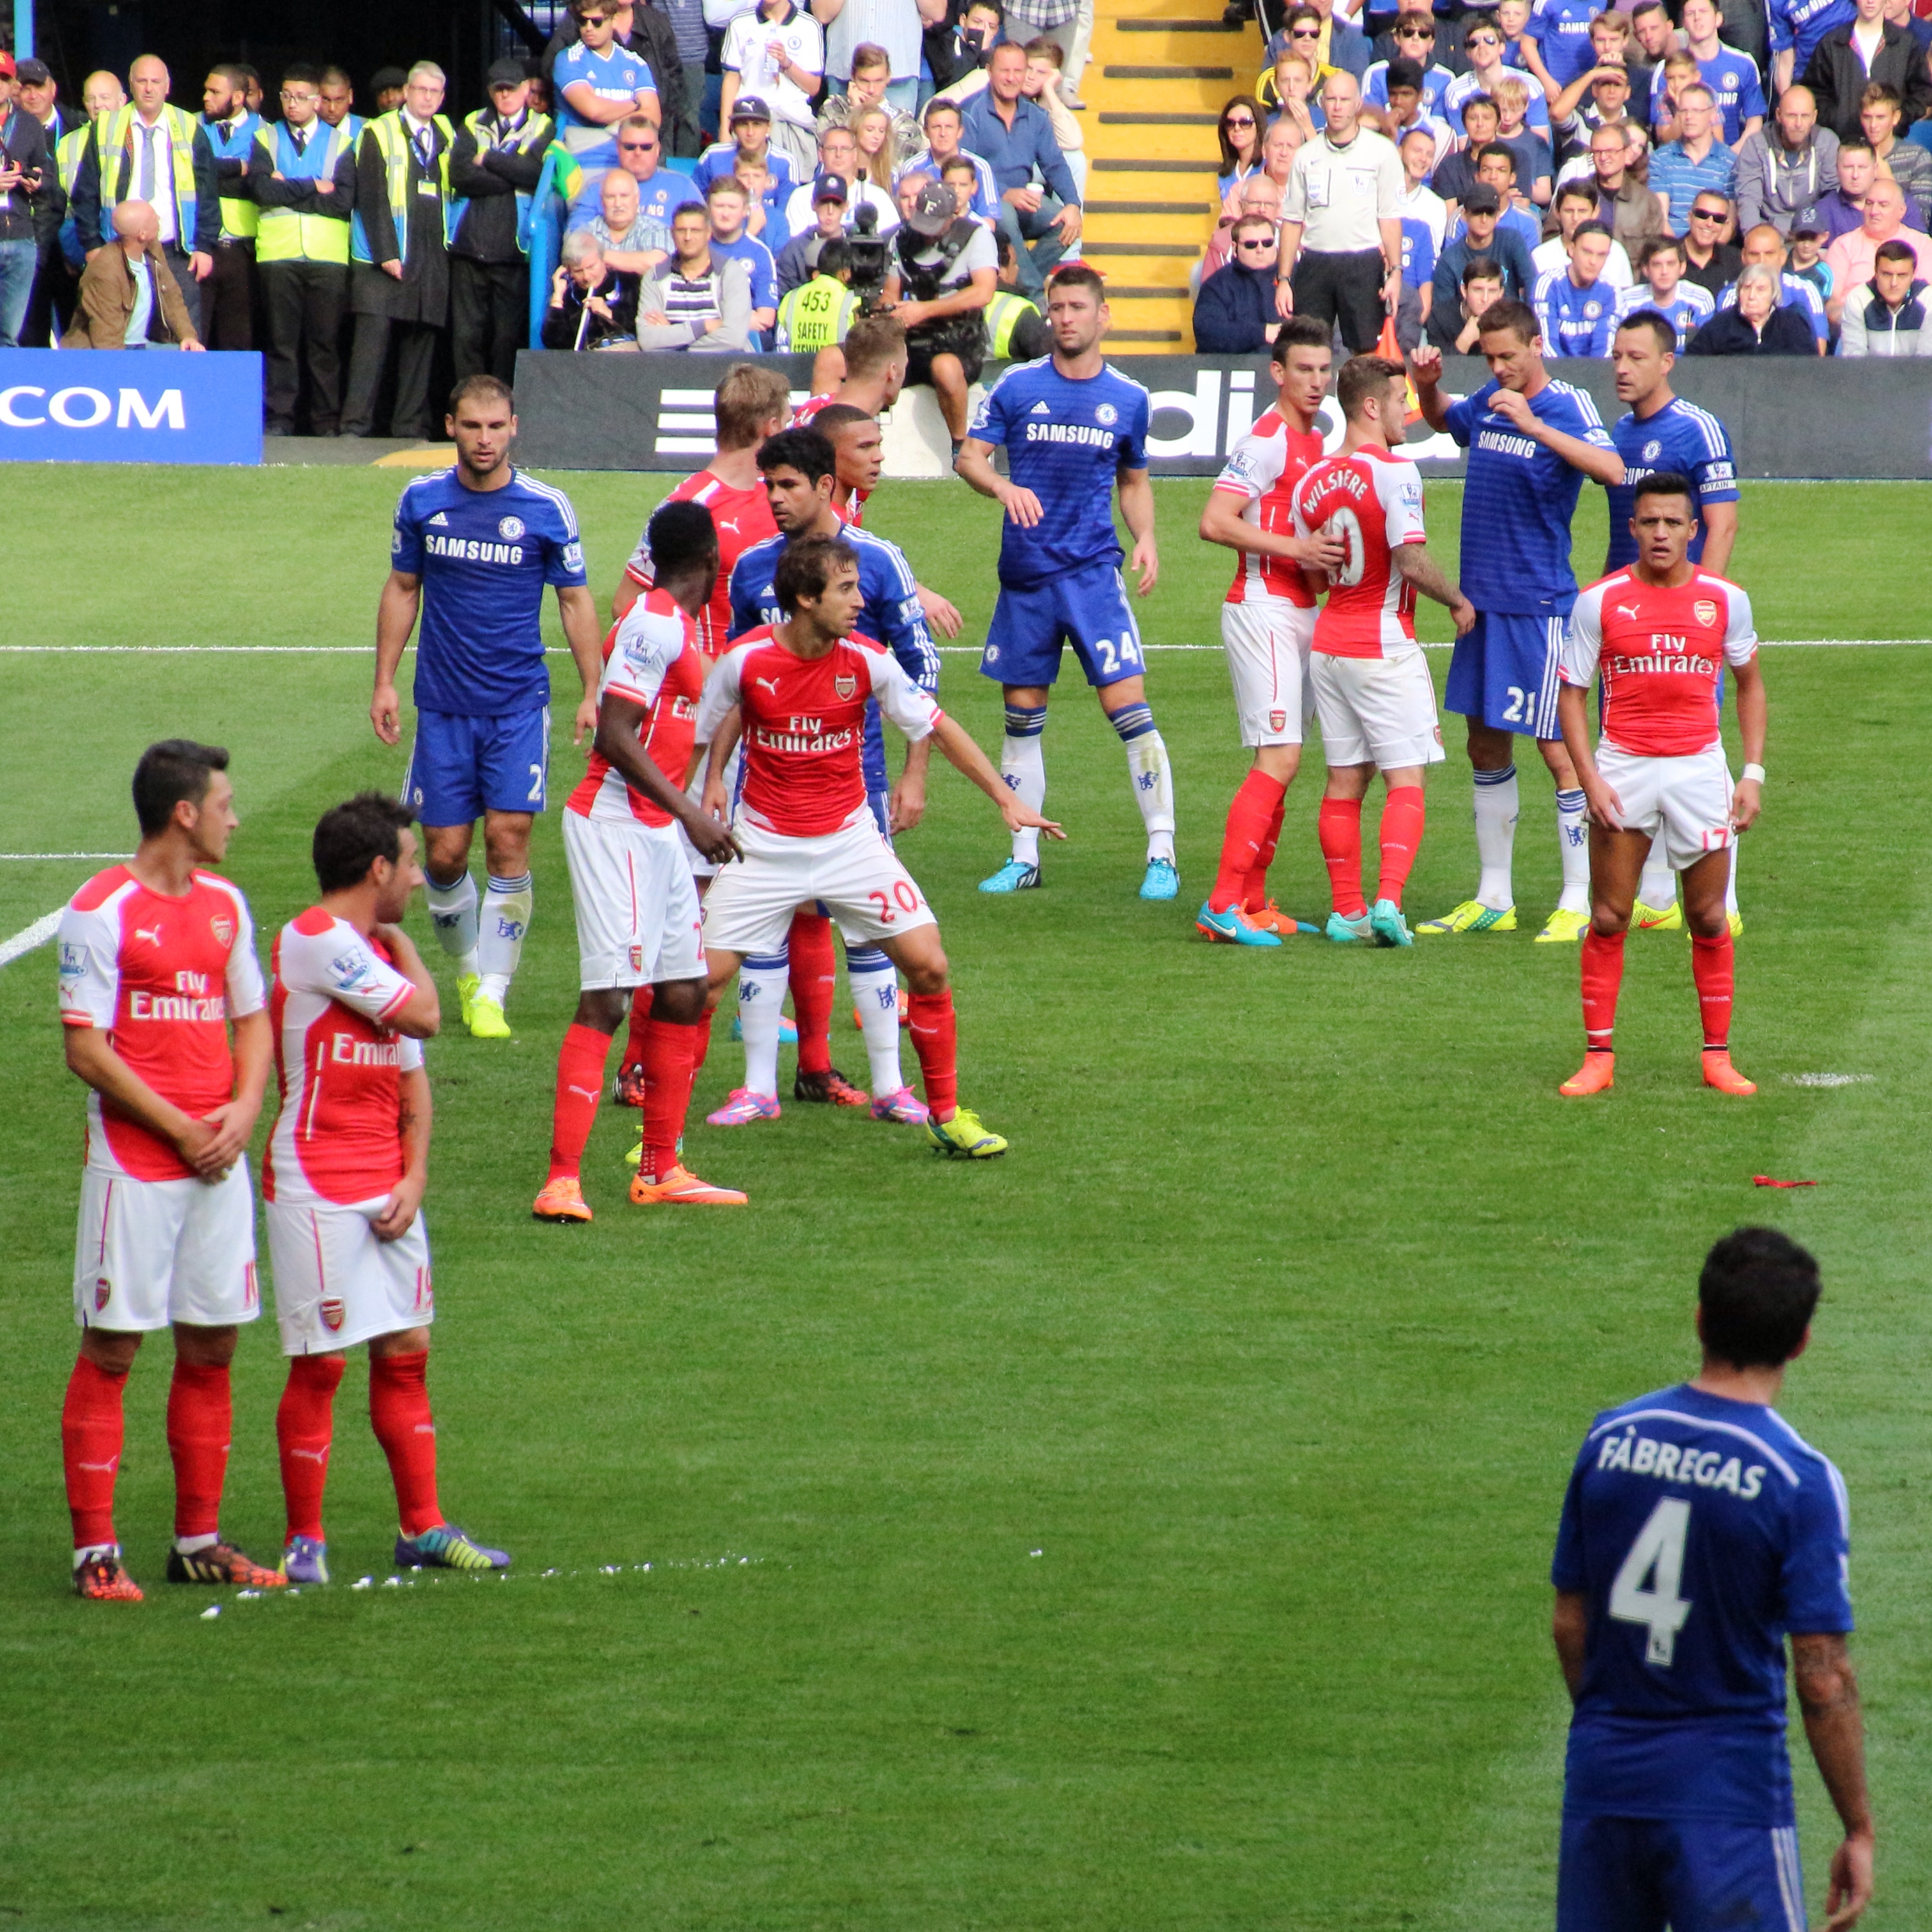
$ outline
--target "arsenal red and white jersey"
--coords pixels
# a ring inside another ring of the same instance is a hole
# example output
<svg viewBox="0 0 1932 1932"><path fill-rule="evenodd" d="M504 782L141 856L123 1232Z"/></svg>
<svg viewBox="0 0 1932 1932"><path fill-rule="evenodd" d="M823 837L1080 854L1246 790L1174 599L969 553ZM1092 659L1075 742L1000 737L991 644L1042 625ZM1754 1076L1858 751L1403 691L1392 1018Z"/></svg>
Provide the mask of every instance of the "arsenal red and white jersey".
<svg viewBox="0 0 1932 1932"><path fill-rule="evenodd" d="M264 1164L264 1196L270 1201L350 1205L386 1195L405 1167L400 1119L400 1075L424 1064L420 1042L398 1034L383 1022L409 1000L414 988L382 942L318 906L284 926L274 943L271 1001L280 1108Z"/></svg>
<svg viewBox="0 0 1932 1932"><path fill-rule="evenodd" d="M195 1118L206 1114L232 1098L234 1070L227 1023L262 1010L265 986L254 950L251 914L242 892L224 878L196 871L188 893L177 898L150 890L126 866L116 866L91 878L63 910L58 932L60 1013L66 1026L105 1029L115 1053L153 1090ZM193 1174L171 1145L88 1091L86 1162L98 1170L147 1181L190 1178Z"/></svg>
<svg viewBox="0 0 1932 1932"><path fill-rule="evenodd" d="M1415 464L1396 454L1364 446L1349 454L1325 458L1310 468L1296 487L1294 497L1294 527L1304 537L1325 527L1346 542L1346 559L1330 576L1330 593L1315 625L1312 647L1330 656L1361 658L1394 658L1415 650L1414 589L1394 567L1394 554L1401 545L1424 542L1422 482Z"/></svg>
<svg viewBox="0 0 1932 1932"><path fill-rule="evenodd" d="M1628 568L1604 578L1579 594L1561 656L1562 681L1587 689L1602 676L1602 742L1639 756L1682 756L1702 752L1720 741L1719 688L1723 664L1743 664L1755 656L1757 644L1749 598L1739 586L1694 568L1687 583L1676 587L1650 586Z"/></svg>
<svg viewBox="0 0 1932 1932"><path fill-rule="evenodd" d="M646 713L638 736L644 752L676 790L683 790L694 749L698 702L704 681L706 664L698 646L696 624L667 592L653 588L640 596L605 638L599 700L613 695L637 703ZM566 800L566 809L594 820L635 820L659 827L672 824L671 815L630 784L623 775L592 748L585 776Z"/></svg>
<svg viewBox="0 0 1932 1932"><path fill-rule="evenodd" d="M1264 412L1232 454L1212 488L1245 499L1244 520L1272 534L1293 535L1292 499L1294 488L1310 465L1322 458L1323 440L1321 433L1291 430L1277 407ZM1299 566L1285 559L1245 550L1238 554L1235 573L1225 601L1237 604L1264 596L1281 598L1304 608L1312 608L1316 600Z"/></svg>
<svg viewBox="0 0 1932 1932"><path fill-rule="evenodd" d="M861 764L867 700L876 697L882 713L915 742L928 734L943 715L932 698L913 683L894 658L868 639L843 638L823 658L804 659L783 647L766 625L743 634L712 669L700 701L697 735L709 743L732 706L740 706L742 719L743 808L756 821L784 835L805 837L829 835L868 810Z"/></svg>
<svg viewBox="0 0 1932 1932"><path fill-rule="evenodd" d="M725 648L731 620L728 584L733 568L746 549L778 533L762 481L748 489L733 488L707 469L680 481L663 500L700 502L711 512L719 544L720 568L714 591L698 622L698 645L707 659L715 659ZM655 584L646 530L626 567L626 576L640 587L650 588Z"/></svg>

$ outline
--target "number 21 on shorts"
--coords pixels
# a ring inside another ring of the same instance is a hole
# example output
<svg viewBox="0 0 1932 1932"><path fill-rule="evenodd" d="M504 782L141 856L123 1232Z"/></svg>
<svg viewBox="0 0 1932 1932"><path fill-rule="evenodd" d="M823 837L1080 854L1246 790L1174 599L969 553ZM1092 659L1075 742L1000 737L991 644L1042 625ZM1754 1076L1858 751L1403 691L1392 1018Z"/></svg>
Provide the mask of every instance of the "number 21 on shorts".
<svg viewBox="0 0 1932 1932"><path fill-rule="evenodd" d="M1646 1661L1666 1669L1673 1663L1675 1639L1691 1613L1692 1604L1678 1594L1691 1506L1688 1499L1667 1497L1660 1500L1634 1541L1612 1584L1608 1612L1612 1618L1644 1626L1648 1632Z"/></svg>

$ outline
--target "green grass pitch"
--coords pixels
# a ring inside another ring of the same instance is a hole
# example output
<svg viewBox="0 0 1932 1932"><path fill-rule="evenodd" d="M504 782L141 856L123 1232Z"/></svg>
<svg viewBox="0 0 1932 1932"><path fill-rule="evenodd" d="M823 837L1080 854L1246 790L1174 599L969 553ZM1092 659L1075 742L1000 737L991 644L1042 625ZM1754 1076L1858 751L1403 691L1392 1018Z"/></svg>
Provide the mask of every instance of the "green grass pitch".
<svg viewBox="0 0 1932 1932"><path fill-rule="evenodd" d="M1010 1156L948 1166L903 1132L788 1103L779 1124L730 1135L697 1126L696 1168L749 1190L740 1214L631 1210L621 1194L628 1118L606 1109L591 1145L586 1187L598 1216L580 1230L537 1226L555 1052L575 995L574 940L554 810L539 825L533 927L506 1046L451 1035L430 1048L437 1114L429 1203L442 1315L434 1357L446 1506L516 1554L510 1580L388 1586L392 1502L352 1364L340 1401L330 1499L338 1580L297 1600L223 1599L161 1582L170 1489L164 1340L136 1366L119 1523L145 1606L100 1610L66 1595L57 1412L73 1353L68 1311L81 1094L60 1065L50 954L0 968L0 1925L120 1931L256 1924L335 1928L999 1928L1000 1932L1526 1932L1550 1924L1564 1704L1546 1637L1547 1561L1562 1489L1580 1432L1596 1408L1684 1373L1696 1263L1719 1232L1770 1219L1818 1249L1828 1297L1787 1412L1850 1482L1862 1665L1880 1833L1880 1898L1868 1923L1906 1932L1932 1922L1932 1639L1923 1612L1931 692L1922 650L1810 650L1767 654L1772 706L1767 812L1745 842L1738 1061L1762 1090L1748 1103L1696 1085L1695 1010L1682 937L1633 940L1616 1091L1582 1106L1559 1102L1580 1048L1575 954L1529 943L1554 899L1556 856L1546 778L1526 765L1519 902L1530 930L1360 952L1303 940L1275 954L1208 948L1191 929L1244 760L1212 651L1156 654L1150 692L1177 778L1183 894L1178 904L1135 898L1142 838L1122 758L1078 682L1063 685L1046 734L1050 808L1071 832L1045 890L992 902L973 890L1005 850L986 802L947 770L904 850L943 920L961 1010L962 1096L1012 1138ZM58 646L354 646L362 655L4 655L11 852L116 852L130 842L126 779L157 736L226 742L244 827L230 855L266 952L275 928L306 903L308 836L318 811L351 790L400 779L365 719L374 602L402 478L360 470L19 472L0 642ZM1926 631L1932 488L1756 485L1746 489L1737 573L1768 638L1913 637ZM992 601L992 509L954 484L887 484L873 521L982 633ZM258 1556L281 1528L272 1413L282 1375L271 1322L244 1334L226 1529ZM1145 610L1150 642L1213 644L1226 553L1195 539L1203 484L1157 487L1165 576ZM1467 770L1454 724L1410 897L1420 916L1468 890L1474 874ZM566 476L605 594L668 478ZM1275 879L1285 904L1326 910L1312 773L1292 793ZM93 867L0 860L0 938L57 907ZM945 701L997 746L998 695L968 656L946 658ZM1833 1837L1816 1775L1798 1747L1808 1889L1815 1909ZM722 1036L696 1096L714 1105L740 1064ZM1582 574L1601 556L1600 493L1579 519ZM1430 493L1436 540L1453 550L1457 492ZM1751 1178L1815 1178L1815 1190L1766 1194ZM842 1000L839 1058L863 1076Z"/></svg>

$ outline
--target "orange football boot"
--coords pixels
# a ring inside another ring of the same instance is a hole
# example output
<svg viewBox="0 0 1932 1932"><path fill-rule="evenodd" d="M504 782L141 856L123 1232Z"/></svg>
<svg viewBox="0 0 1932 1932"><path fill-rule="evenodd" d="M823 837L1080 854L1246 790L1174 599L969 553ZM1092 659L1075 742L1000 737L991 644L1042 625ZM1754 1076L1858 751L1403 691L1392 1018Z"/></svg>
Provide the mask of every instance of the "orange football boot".
<svg viewBox="0 0 1932 1932"><path fill-rule="evenodd" d="M73 1574L76 1594L84 1600L141 1602L145 1594L130 1576L117 1554L94 1557L80 1564Z"/></svg>
<svg viewBox="0 0 1932 1932"><path fill-rule="evenodd" d="M690 1204L722 1206L747 1204L746 1194L705 1183L680 1164L676 1164L659 1180L647 1179L641 1172L630 1183L629 1198L634 1204Z"/></svg>
<svg viewBox="0 0 1932 1932"><path fill-rule="evenodd" d="M1610 1090L1613 1086L1614 1053L1608 1051L1588 1052L1584 1064L1578 1072L1558 1088L1559 1094L1565 1097L1586 1096Z"/></svg>
<svg viewBox="0 0 1932 1932"><path fill-rule="evenodd" d="M592 1213L582 1196L579 1178L564 1174L548 1180L532 1204L532 1218L557 1224L589 1222L593 1219Z"/></svg>
<svg viewBox="0 0 1932 1932"><path fill-rule="evenodd" d="M1703 1083L1725 1094L1742 1096L1756 1094L1756 1084L1744 1077L1733 1066L1727 1049L1706 1049L1701 1055Z"/></svg>

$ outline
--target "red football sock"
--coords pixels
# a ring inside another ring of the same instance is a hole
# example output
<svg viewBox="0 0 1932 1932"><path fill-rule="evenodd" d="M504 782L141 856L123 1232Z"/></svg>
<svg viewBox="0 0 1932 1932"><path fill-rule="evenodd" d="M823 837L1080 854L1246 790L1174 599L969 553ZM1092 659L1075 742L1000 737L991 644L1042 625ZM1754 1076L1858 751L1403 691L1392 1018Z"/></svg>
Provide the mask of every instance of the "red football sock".
<svg viewBox="0 0 1932 1932"><path fill-rule="evenodd" d="M1424 793L1420 786L1405 786L1389 790L1379 826L1380 872L1377 898L1390 900L1400 908L1402 890L1421 842L1425 823Z"/></svg>
<svg viewBox="0 0 1932 1932"><path fill-rule="evenodd" d="M643 1037L644 1028L652 1010L654 987L648 981L634 988L630 1006L627 1038L620 1067L626 1070L640 1064L643 1058Z"/></svg>
<svg viewBox="0 0 1932 1932"><path fill-rule="evenodd" d="M332 1436L332 1404L346 1365L342 1356L324 1354L290 1358L288 1381L277 1412L277 1434L285 1502L287 1540L300 1535L322 1540L322 1504Z"/></svg>
<svg viewBox="0 0 1932 1932"><path fill-rule="evenodd" d="M798 1037L798 1070L800 1073L823 1073L830 1070L830 1025L836 988L836 960L830 919L819 914L800 911L795 915L788 935L790 987Z"/></svg>
<svg viewBox="0 0 1932 1932"><path fill-rule="evenodd" d="M641 1064L644 1078L643 1146L640 1172L647 1180L661 1179L676 1162L676 1143L684 1130L693 1075L692 1058L700 1028L653 1018L645 1030Z"/></svg>
<svg viewBox="0 0 1932 1932"><path fill-rule="evenodd" d="M1276 853L1285 814L1286 789L1284 786L1270 815L1268 834L1246 878L1243 902L1245 909L1251 914L1262 911L1268 902L1267 875Z"/></svg>
<svg viewBox="0 0 1932 1932"><path fill-rule="evenodd" d="M176 1475L175 1534L180 1538L217 1534L232 1430L232 1395L229 1367L193 1365L176 1360L167 1402L166 1433Z"/></svg>
<svg viewBox="0 0 1932 1932"><path fill-rule="evenodd" d="M1323 799L1318 814L1318 838L1331 880L1331 896L1334 910L1346 918L1360 919L1366 912L1361 887L1361 800Z"/></svg>
<svg viewBox="0 0 1932 1932"><path fill-rule="evenodd" d="M690 1030L692 1036L692 1072L693 1082L705 1065L711 1040L713 1018L712 1012L707 1010L697 1024ZM688 1088L687 1092L687 1107L688 1104Z"/></svg>
<svg viewBox="0 0 1932 1932"><path fill-rule="evenodd" d="M1286 788L1258 768L1250 770L1238 789L1229 808L1217 873L1208 901L1211 911L1223 911L1242 905L1250 876L1268 838L1270 821L1282 807Z"/></svg>
<svg viewBox="0 0 1932 1932"><path fill-rule="evenodd" d="M1586 931L1581 948L1582 1002L1588 1049L1594 1052L1611 1051L1616 1008L1624 966L1625 934L1600 935L1592 928Z"/></svg>
<svg viewBox="0 0 1932 1932"><path fill-rule="evenodd" d="M1691 952L1694 978L1700 998L1705 1051L1727 1051L1734 994L1734 941L1728 929L1714 937L1692 935Z"/></svg>
<svg viewBox="0 0 1932 1932"><path fill-rule="evenodd" d="M926 1104L937 1120L949 1120L957 1111L956 1016L950 988L935 994L911 993L909 997L910 1029L921 1070Z"/></svg>
<svg viewBox="0 0 1932 1932"><path fill-rule="evenodd" d="M554 1112L553 1139L548 1178L577 1178L600 1100L611 1036L574 1022L566 1030L559 1051Z"/></svg>
<svg viewBox="0 0 1932 1932"><path fill-rule="evenodd" d="M84 1356L77 1358L68 1384L62 1412L62 1433L65 1481L76 1550L113 1544L116 1541L112 1521L113 1490L124 1442L123 1395L128 1376L109 1372Z"/></svg>
<svg viewBox="0 0 1932 1932"><path fill-rule="evenodd" d="M435 1430L426 1387L427 1349L410 1354L370 1358L370 1409L373 1429L388 1462L398 1499L401 1530L405 1537L416 1537L443 1522L436 1495Z"/></svg>

